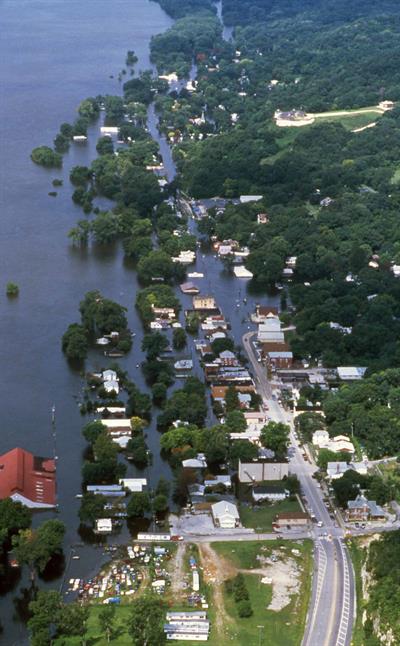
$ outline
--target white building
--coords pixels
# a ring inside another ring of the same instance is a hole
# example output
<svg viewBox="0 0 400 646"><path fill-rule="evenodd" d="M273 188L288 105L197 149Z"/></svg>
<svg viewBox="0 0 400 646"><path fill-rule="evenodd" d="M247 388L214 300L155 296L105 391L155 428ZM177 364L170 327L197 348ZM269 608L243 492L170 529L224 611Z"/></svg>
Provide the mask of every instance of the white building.
<svg viewBox="0 0 400 646"><path fill-rule="evenodd" d="M111 393L113 392L117 394L119 393L119 385L117 380L106 380L103 385L104 389L107 393Z"/></svg>
<svg viewBox="0 0 400 646"><path fill-rule="evenodd" d="M241 278L251 278L253 277L253 273L248 270L244 265L238 265L240 266L236 266L232 269L236 277Z"/></svg>
<svg viewBox="0 0 400 646"><path fill-rule="evenodd" d="M119 484L125 488L132 492L142 492L145 486L147 486L147 478L125 478L119 480Z"/></svg>
<svg viewBox="0 0 400 646"><path fill-rule="evenodd" d="M103 371L102 375L102 379L104 382L109 381L116 381L118 380L117 373L113 370L108 369L108 370Z"/></svg>
<svg viewBox="0 0 400 646"><path fill-rule="evenodd" d="M204 454L200 453L198 454L197 454L196 458L187 459L182 461L182 464L183 468L187 468L200 469L207 468L207 462Z"/></svg>
<svg viewBox="0 0 400 646"><path fill-rule="evenodd" d="M95 528L96 533L107 534L111 533L112 531L112 519L110 518L103 518L105 519L100 519L96 520L96 530Z"/></svg>
<svg viewBox="0 0 400 646"><path fill-rule="evenodd" d="M324 430L318 430L313 433L312 443L320 449L327 449L333 452L345 452L351 454L355 452L354 446L349 437L345 435L340 435L330 438L328 431Z"/></svg>
<svg viewBox="0 0 400 646"><path fill-rule="evenodd" d="M329 479L333 480L338 479L342 477L346 471L352 468L348 463L344 462L328 462L327 467L327 475Z"/></svg>
<svg viewBox="0 0 400 646"><path fill-rule="evenodd" d="M213 518L215 526L225 529L231 529L239 526L240 522L240 518L238 510L236 506L232 503L223 500L212 505L211 508Z"/></svg>
<svg viewBox="0 0 400 646"><path fill-rule="evenodd" d="M313 445L318 447L319 448L327 448L328 444L329 444L330 438L328 431L326 430L321 429L314 432L312 437L312 441Z"/></svg>
<svg viewBox="0 0 400 646"><path fill-rule="evenodd" d="M346 367L337 367L337 373L339 378L343 381L357 381L362 379L367 369L366 367L361 367L350 366Z"/></svg>
<svg viewBox="0 0 400 646"><path fill-rule="evenodd" d="M215 476L211 479L205 480L204 483L205 487L213 487L218 485L222 485L226 488L231 488L232 484L231 477L230 475L226 475L220 474L222 475L217 475Z"/></svg>
<svg viewBox="0 0 400 646"><path fill-rule="evenodd" d="M259 502L267 500L274 502L281 501L285 500L289 495L289 491L278 485L264 485L262 486L254 487L252 491L252 497L255 502Z"/></svg>

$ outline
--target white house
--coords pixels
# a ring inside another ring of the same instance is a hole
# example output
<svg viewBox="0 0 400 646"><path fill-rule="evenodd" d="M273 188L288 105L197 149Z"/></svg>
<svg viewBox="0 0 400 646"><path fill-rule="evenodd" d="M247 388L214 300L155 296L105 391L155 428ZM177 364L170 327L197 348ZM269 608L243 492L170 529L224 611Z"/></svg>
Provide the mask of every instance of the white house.
<svg viewBox="0 0 400 646"><path fill-rule="evenodd" d="M189 468L200 469L207 468L207 462L204 454L200 453L198 454L197 454L196 458L187 459L182 461L182 464L183 468Z"/></svg>
<svg viewBox="0 0 400 646"><path fill-rule="evenodd" d="M105 519L100 519L96 520L96 530L95 528L96 533L107 534L111 533L112 531L112 519L110 518L103 518Z"/></svg>
<svg viewBox="0 0 400 646"><path fill-rule="evenodd" d="M205 487L213 487L218 485L222 485L226 488L231 488L232 484L231 477L230 475L225 475L222 474L214 476L212 479L205 480L204 483Z"/></svg>
<svg viewBox="0 0 400 646"><path fill-rule="evenodd" d="M261 485L263 486L254 487L252 491L252 497L255 502L258 502L266 500L273 501L273 502L285 500L289 495L289 491L278 485Z"/></svg>
<svg viewBox="0 0 400 646"><path fill-rule="evenodd" d="M119 484L125 488L132 492L142 492L144 487L147 485L147 478L125 478L119 480Z"/></svg>
<svg viewBox="0 0 400 646"><path fill-rule="evenodd" d="M321 429L314 432L312 437L312 441L313 445L318 447L319 448L327 448L328 444L329 444L330 438L328 431L326 430Z"/></svg>
<svg viewBox="0 0 400 646"><path fill-rule="evenodd" d="M341 478L345 472L352 468L347 462L340 461L342 462L328 462L327 467L327 472L328 478L332 480Z"/></svg>
<svg viewBox="0 0 400 646"><path fill-rule="evenodd" d="M103 383L104 390L108 393L115 392L117 395L119 392L119 385L117 380L108 380Z"/></svg>
<svg viewBox="0 0 400 646"><path fill-rule="evenodd" d="M226 529L231 529L239 526L240 522L240 518L237 507L232 503L223 500L212 505L211 508L213 518L215 526Z"/></svg>
<svg viewBox="0 0 400 646"><path fill-rule="evenodd" d="M109 381L116 381L118 380L117 373L113 370L108 369L108 370L103 371L102 375L102 379L104 382Z"/></svg>
<svg viewBox="0 0 400 646"><path fill-rule="evenodd" d="M351 454L355 452L354 446L349 437L344 435L340 435L330 438L328 431L324 430L318 430L313 433L312 443L320 449L327 449L333 452L345 452Z"/></svg>

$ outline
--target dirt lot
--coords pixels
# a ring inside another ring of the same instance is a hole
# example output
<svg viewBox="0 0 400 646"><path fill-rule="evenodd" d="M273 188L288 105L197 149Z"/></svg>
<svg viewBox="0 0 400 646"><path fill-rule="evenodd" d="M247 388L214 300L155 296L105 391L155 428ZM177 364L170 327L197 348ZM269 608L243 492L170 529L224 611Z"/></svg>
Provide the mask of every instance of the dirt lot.
<svg viewBox="0 0 400 646"><path fill-rule="evenodd" d="M218 555L212 548L209 543L201 543L199 548L203 569L203 575L206 583L212 585L213 591L213 602L216 611L215 616L216 627L219 633L223 633L225 627L232 623L232 619L226 612L223 598L222 587L225 580L235 575L237 571L233 565Z"/></svg>
<svg viewBox="0 0 400 646"><path fill-rule="evenodd" d="M270 604L266 607L270 610L279 611L289 604L291 600L291 596L298 593L300 589L301 577L301 570L294 558L289 556L287 553L280 550L274 550L272 554L272 559L277 559L276 561L264 556L260 555L259 560L261 567L256 569L246 570L241 570L241 572L251 574L258 574L261 578L261 583L272 584L272 598Z"/></svg>
<svg viewBox="0 0 400 646"><path fill-rule="evenodd" d="M211 516L208 512L204 513L190 514L182 514L180 517L170 513L169 520L171 527L171 533L179 535L183 534L186 535L208 536L217 535L226 535L229 541L229 535L234 535L236 532L254 534L254 530L240 527L234 530L221 529L215 527Z"/></svg>

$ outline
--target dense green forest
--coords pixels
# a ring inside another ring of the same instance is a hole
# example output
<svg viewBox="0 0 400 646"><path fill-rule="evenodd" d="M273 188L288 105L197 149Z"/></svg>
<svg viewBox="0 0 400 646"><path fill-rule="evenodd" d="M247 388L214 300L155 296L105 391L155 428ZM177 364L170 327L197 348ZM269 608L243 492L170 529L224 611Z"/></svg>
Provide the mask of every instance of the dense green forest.
<svg viewBox="0 0 400 646"><path fill-rule="evenodd" d="M372 542L369 548L369 556L367 564L368 571L372 576L372 580L368 590L369 598L366 607L368 617L364 627L365 632L366 646L377 646L384 642L377 637L377 627L381 635L390 635L393 643L400 643L400 531L383 535L379 540Z"/></svg>
<svg viewBox="0 0 400 646"><path fill-rule="evenodd" d="M400 423L399 419L400 407L400 369L391 369L374 375L358 383L344 386L336 393L328 395L323 406L329 430L333 435L353 433L360 442L372 459L379 458L383 456L396 454L400 445Z"/></svg>
<svg viewBox="0 0 400 646"><path fill-rule="evenodd" d="M353 116L323 120L304 128L276 128L273 117L276 108L296 108L318 111L377 105L382 99L398 100L400 91L400 10L396 3L388 1L378 6L370 2L332 3L320 1L282 3L247 0L240 2L225 0L222 11L227 22L235 26L233 43L222 42L220 35L210 49L214 16L186 19L185 39L194 38L200 26L207 32L207 46L186 51L198 62L197 91L156 97L162 131L173 136L181 185L188 194L201 199L217 195L230 198L243 194L263 194L263 203L255 206L232 206L200 223L201 233L221 239L236 239L252 251L245 264L254 275L253 284L258 289L271 289L280 281L287 256L297 256L297 265L289 291L295 311L290 320L297 328L290 341L296 357L323 361L326 366L354 363L378 370L399 365L399 285L390 268L400 260L399 202L400 109L358 120ZM167 47L162 54L163 60L177 61L180 55L173 28L164 34ZM259 209L268 212L268 226L256 225ZM359 131L357 127L376 120L375 127ZM332 328L331 323L347 328L345 332Z"/></svg>
<svg viewBox="0 0 400 646"><path fill-rule="evenodd" d="M275 20L284 17L292 18L299 14L305 14L310 21L317 15L320 23L339 24L351 19L357 19L367 15L390 13L398 9L396 0L382 0L379 4L371 0L353 0L349 2L345 0L338 0L333 3L328 0L223 0L222 11L225 24L230 25L242 25ZM170 0L170 4L177 4L180 0ZM160 0L161 5L164 0Z"/></svg>
<svg viewBox="0 0 400 646"><path fill-rule="evenodd" d="M151 59L157 66L159 72L168 73L175 71L181 76L188 76L193 60L199 56L203 58L207 56L213 51L216 41L221 38L221 25L218 19L208 11L197 15L194 21L192 16L181 18L166 32L153 37L151 43Z"/></svg>

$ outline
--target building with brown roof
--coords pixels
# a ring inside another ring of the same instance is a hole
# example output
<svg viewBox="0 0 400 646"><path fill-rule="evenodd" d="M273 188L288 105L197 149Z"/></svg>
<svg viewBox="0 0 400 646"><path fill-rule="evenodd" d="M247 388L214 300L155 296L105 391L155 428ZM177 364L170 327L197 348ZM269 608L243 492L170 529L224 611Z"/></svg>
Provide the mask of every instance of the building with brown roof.
<svg viewBox="0 0 400 646"><path fill-rule="evenodd" d="M291 528L307 528L309 524L309 519L308 515L304 512L286 512L284 513L278 513L275 517L273 525L274 529Z"/></svg>

